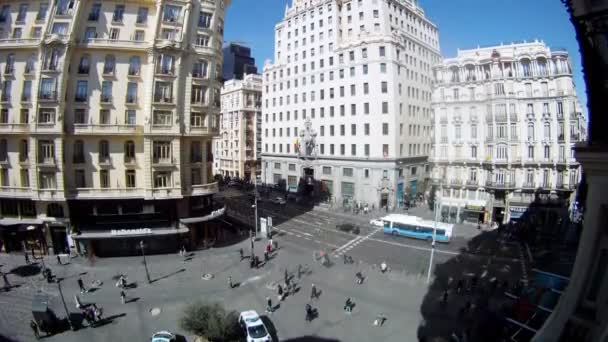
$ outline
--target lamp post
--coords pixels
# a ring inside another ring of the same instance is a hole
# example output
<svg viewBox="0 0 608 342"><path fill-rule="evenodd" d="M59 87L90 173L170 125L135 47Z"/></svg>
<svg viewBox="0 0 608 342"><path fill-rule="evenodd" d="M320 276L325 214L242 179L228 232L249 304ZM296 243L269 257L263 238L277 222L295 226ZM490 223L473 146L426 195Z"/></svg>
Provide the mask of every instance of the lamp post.
<svg viewBox="0 0 608 342"><path fill-rule="evenodd" d="M70 329L73 331L75 330L71 320L69 311L68 310L62 290L61 285L61 279L59 278L58 277L56 281L58 288L58 289L64 308Z"/></svg>
<svg viewBox="0 0 608 342"><path fill-rule="evenodd" d="M142 253L143 261L145 269L147 280L150 285L151 281L148 269L144 251L144 243L142 239L139 244Z"/></svg>
<svg viewBox="0 0 608 342"><path fill-rule="evenodd" d="M438 216L439 209L438 208L438 202L436 196L435 197L435 201L434 206L435 216L433 228L433 233L431 251L428 269L427 279L427 283L430 283L431 279L432 269L435 249L436 239L436 235Z"/></svg>

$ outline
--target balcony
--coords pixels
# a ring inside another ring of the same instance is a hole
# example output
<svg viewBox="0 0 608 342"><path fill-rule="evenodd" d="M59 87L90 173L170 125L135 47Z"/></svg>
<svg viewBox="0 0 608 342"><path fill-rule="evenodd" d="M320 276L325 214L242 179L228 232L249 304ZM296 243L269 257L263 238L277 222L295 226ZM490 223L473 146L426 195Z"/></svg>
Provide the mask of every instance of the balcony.
<svg viewBox="0 0 608 342"><path fill-rule="evenodd" d="M568 184L569 183L558 182L557 187L558 190L567 191L572 191L576 190L576 185Z"/></svg>
<svg viewBox="0 0 608 342"><path fill-rule="evenodd" d="M155 94L153 98L153 103L156 104L174 104L172 96L166 96Z"/></svg>
<svg viewBox="0 0 608 342"><path fill-rule="evenodd" d="M28 47L36 47L40 42L40 38L2 38L4 39L0 39L0 47L5 48L17 47L21 48Z"/></svg>
<svg viewBox="0 0 608 342"><path fill-rule="evenodd" d="M137 96L133 95L127 95L125 101L127 105L136 105L137 103Z"/></svg>
<svg viewBox="0 0 608 342"><path fill-rule="evenodd" d="M151 47L148 41L132 40L121 40L105 38L83 38L80 46L83 47L95 49L108 49L108 48L120 50L143 50L147 49Z"/></svg>
<svg viewBox="0 0 608 342"><path fill-rule="evenodd" d="M3 92L1 96L0 97L0 102L5 103L9 103L11 101L11 97L10 94L7 94Z"/></svg>
<svg viewBox="0 0 608 342"><path fill-rule="evenodd" d="M153 166L158 167L173 167L175 164L175 159L171 157L167 158L163 158L153 157L152 163L153 161Z"/></svg>
<svg viewBox="0 0 608 342"><path fill-rule="evenodd" d="M469 179L466 181L466 185L468 186L472 186L475 187L479 186L479 181L477 180L473 180Z"/></svg>
<svg viewBox="0 0 608 342"><path fill-rule="evenodd" d="M112 104L112 96L110 95L106 95L102 94L100 98L100 103L103 104L108 105Z"/></svg>
<svg viewBox="0 0 608 342"><path fill-rule="evenodd" d="M70 37L70 35L69 34L51 33L45 35L44 43L46 44L59 43L65 44L69 41Z"/></svg>
<svg viewBox="0 0 608 342"><path fill-rule="evenodd" d="M42 93L42 91L39 95L39 100L42 102L56 102L57 100L57 91L53 91L49 92L46 92Z"/></svg>
<svg viewBox="0 0 608 342"><path fill-rule="evenodd" d="M103 167L108 167L112 165L112 160L110 156L99 156L98 160L98 164Z"/></svg>
<svg viewBox="0 0 608 342"><path fill-rule="evenodd" d="M449 181L452 186L461 186L463 185L463 181L459 179L453 179Z"/></svg>
<svg viewBox="0 0 608 342"><path fill-rule="evenodd" d="M0 197L5 198L31 198L32 194L32 191L30 187L21 187L1 186L0 189Z"/></svg>
<svg viewBox="0 0 608 342"><path fill-rule="evenodd" d="M448 121L447 116L442 116L440 119L440 123L445 124L447 124Z"/></svg>
<svg viewBox="0 0 608 342"><path fill-rule="evenodd" d="M54 188L55 189L41 189L37 190L35 194L34 199L46 201L62 201L66 198L64 198L64 193L62 190Z"/></svg>
<svg viewBox="0 0 608 342"><path fill-rule="evenodd" d="M535 182L525 182L522 184L522 188L525 189L535 189L536 187L534 183Z"/></svg>
<svg viewBox="0 0 608 342"><path fill-rule="evenodd" d="M206 195L215 194L219 192L219 187L217 182L213 183L212 183L200 185L192 185L190 190L190 195L196 196L199 195Z"/></svg>
<svg viewBox="0 0 608 342"><path fill-rule="evenodd" d="M182 46L182 42L180 39L174 38L160 38L155 40L155 44L156 48L162 49L165 48L169 48L180 49Z"/></svg>
<svg viewBox="0 0 608 342"><path fill-rule="evenodd" d="M509 115L509 119L511 123L516 122L518 121L518 117L517 113L510 113Z"/></svg>
<svg viewBox="0 0 608 342"><path fill-rule="evenodd" d="M500 189L508 189L515 188L515 183L513 182L499 182L493 181L489 180L491 181L486 181L485 186L489 188Z"/></svg>
<svg viewBox="0 0 608 342"><path fill-rule="evenodd" d="M189 134L200 135L209 135L214 136L219 134L219 130L218 129L214 127L202 126L189 126Z"/></svg>
<svg viewBox="0 0 608 342"><path fill-rule="evenodd" d="M28 133L29 131L29 124L25 123L1 123L0 126L0 132L4 134L15 134Z"/></svg>
<svg viewBox="0 0 608 342"><path fill-rule="evenodd" d="M117 124L73 124L70 128L70 133L76 135L138 135L143 133L143 125Z"/></svg>
<svg viewBox="0 0 608 342"><path fill-rule="evenodd" d="M86 103L88 101L88 97L87 96L83 96L77 95L76 97L75 95L74 102L79 103Z"/></svg>
<svg viewBox="0 0 608 342"><path fill-rule="evenodd" d="M46 157L44 158L40 158L38 161L38 166L41 167L57 167L55 158L51 157Z"/></svg>
<svg viewBox="0 0 608 342"><path fill-rule="evenodd" d="M137 165L137 161L135 157L124 156L124 160L123 160L125 165L128 166L133 166Z"/></svg>
<svg viewBox="0 0 608 342"><path fill-rule="evenodd" d="M505 114L497 114L495 117L495 121L498 123L506 123L507 121L507 115Z"/></svg>
<svg viewBox="0 0 608 342"><path fill-rule="evenodd" d="M583 141L580 134L571 134L570 137L571 142L579 142Z"/></svg>
<svg viewBox="0 0 608 342"><path fill-rule="evenodd" d="M558 142L563 143L565 142L565 136L562 134L558 135L558 139L557 137Z"/></svg>
<svg viewBox="0 0 608 342"><path fill-rule="evenodd" d="M150 194L152 199L176 198L182 198L183 196L182 195L181 188L165 187L167 188L155 188L151 190Z"/></svg>
<svg viewBox="0 0 608 342"><path fill-rule="evenodd" d="M144 196L143 189L137 188L75 188L69 190L67 197L73 199L93 199L116 198L140 198Z"/></svg>

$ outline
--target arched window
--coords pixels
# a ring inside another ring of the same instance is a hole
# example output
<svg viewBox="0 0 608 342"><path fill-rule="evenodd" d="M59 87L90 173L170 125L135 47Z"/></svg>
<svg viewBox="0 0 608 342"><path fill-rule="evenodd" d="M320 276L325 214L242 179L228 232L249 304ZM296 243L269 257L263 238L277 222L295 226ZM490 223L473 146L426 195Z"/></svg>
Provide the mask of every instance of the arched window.
<svg viewBox="0 0 608 342"><path fill-rule="evenodd" d="M523 77L530 77L532 76L532 72L530 59L526 58L524 58L520 60L520 62L522 70Z"/></svg>

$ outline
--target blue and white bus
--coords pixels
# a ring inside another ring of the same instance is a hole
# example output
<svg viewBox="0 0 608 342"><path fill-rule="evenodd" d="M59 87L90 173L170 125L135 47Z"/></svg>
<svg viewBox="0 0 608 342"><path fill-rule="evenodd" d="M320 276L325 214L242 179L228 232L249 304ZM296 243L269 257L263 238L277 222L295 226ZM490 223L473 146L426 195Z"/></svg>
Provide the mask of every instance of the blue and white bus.
<svg viewBox="0 0 608 342"><path fill-rule="evenodd" d="M380 219L384 222L384 233L398 236L402 236L432 241L435 221L425 220L419 217L400 214L391 214ZM452 236L453 224L437 222L435 241L448 243Z"/></svg>

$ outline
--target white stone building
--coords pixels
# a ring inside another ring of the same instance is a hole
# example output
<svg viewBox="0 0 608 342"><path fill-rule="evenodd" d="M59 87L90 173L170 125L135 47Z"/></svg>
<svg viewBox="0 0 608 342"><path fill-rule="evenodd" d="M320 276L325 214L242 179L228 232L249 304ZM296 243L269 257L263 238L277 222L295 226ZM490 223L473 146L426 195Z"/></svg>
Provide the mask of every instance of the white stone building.
<svg viewBox="0 0 608 342"><path fill-rule="evenodd" d="M262 178L265 183L284 185L287 190L319 191L330 194L332 200L341 205L355 201L376 206L401 205L406 192L415 193L423 187L429 170L427 158L431 150L431 98L432 66L440 61L437 27L425 17L423 10L412 1L346 0L295 0L286 9L284 18L275 27L275 60L264 65L263 96Z"/></svg>
<svg viewBox="0 0 608 342"><path fill-rule="evenodd" d="M446 59L434 69L436 83L433 92L434 132L433 177L441 186L439 194L444 220L459 221L466 219L476 222L480 220L503 222L519 218L528 211L530 205L562 207L567 204L581 177L579 164L574 158L573 145L585 140L587 124L576 94L568 52L560 48L549 49L541 40L458 51L457 57Z"/></svg>
<svg viewBox="0 0 608 342"><path fill-rule="evenodd" d="M114 227L141 228L142 221L158 229L149 234L149 248L164 247L151 238L156 235L169 235L171 239L188 230L179 220L211 210L211 195L219 190L211 178L211 138L218 133L217 122L220 98L224 12L229 0L157 0L125 1L56 0L44 1L0 2L0 63L2 74L2 93L0 125L0 152L1 162L0 215L7 219L4 226L30 224L39 227L51 247L56 244L55 252L65 251L66 233L71 225L82 249L97 250L105 254L115 247L127 250L134 248L132 240L115 243L107 222L112 217Z"/></svg>
<svg viewBox="0 0 608 342"><path fill-rule="evenodd" d="M242 80L234 79L225 82L221 91L220 137L214 138L214 174L247 180L254 179L261 171L259 167L259 158L261 151L261 134L262 76L255 74L246 74Z"/></svg>

